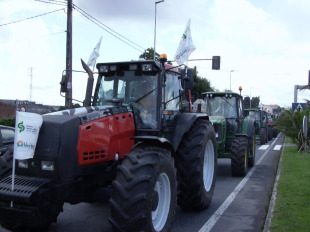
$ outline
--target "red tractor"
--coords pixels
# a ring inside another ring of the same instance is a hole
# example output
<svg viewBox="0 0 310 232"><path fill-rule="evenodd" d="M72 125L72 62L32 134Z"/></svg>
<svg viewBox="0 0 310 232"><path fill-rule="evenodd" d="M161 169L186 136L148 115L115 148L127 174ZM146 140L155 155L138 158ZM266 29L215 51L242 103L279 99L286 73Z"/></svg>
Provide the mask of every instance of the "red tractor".
<svg viewBox="0 0 310 232"><path fill-rule="evenodd" d="M27 160L16 160L15 190L11 190L12 175L0 180L0 225L10 230L21 229L44 229L51 223L56 222L65 202L72 204L84 202L109 201L111 208L110 221L114 230L119 231L170 231L177 204L183 209L192 210L202 210L207 208L211 201L215 185L217 161L215 133L207 115L203 113L191 113L189 91L193 84L193 80L190 70L185 72L165 63L167 59L163 58L159 61L140 61L105 63L100 63L96 66L99 74L92 98L93 72L82 62L89 75L84 107L66 110L44 115L34 157ZM66 84L63 80L62 90L65 91Z"/></svg>

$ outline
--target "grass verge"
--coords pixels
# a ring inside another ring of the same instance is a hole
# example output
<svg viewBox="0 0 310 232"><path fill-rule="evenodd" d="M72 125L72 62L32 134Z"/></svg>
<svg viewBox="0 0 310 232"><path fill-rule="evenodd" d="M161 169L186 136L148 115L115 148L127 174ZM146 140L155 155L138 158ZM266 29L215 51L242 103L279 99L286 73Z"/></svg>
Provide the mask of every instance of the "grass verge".
<svg viewBox="0 0 310 232"><path fill-rule="evenodd" d="M286 232L284 231L294 232L309 231L310 229L310 155L309 150L304 156L304 152L298 152L296 146L286 146L282 155L281 172L277 187L277 194L274 211L271 222L270 231L273 232L277 231ZM290 139L286 139L285 143L290 143Z"/></svg>

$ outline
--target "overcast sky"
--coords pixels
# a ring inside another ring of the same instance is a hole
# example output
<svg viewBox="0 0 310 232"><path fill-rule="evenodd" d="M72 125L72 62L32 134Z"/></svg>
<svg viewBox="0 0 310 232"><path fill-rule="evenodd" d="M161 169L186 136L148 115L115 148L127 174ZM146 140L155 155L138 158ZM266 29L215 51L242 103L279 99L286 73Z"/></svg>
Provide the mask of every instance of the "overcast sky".
<svg viewBox="0 0 310 232"><path fill-rule="evenodd" d="M259 98L263 104L277 104L283 107L290 107L294 97L294 85L308 85L308 70L310 70L310 0L195 0L191 1L177 0L167 0L157 5L157 26L156 49L157 53L166 53L169 60L173 59L179 42L188 20L191 19L191 31L196 50L191 54L190 59L212 58L215 54L221 56L221 71L211 70L211 61L188 62L190 67L196 66L200 76L208 79L213 87L221 91L230 88L237 93L239 86L243 87L243 94ZM61 10L39 17L14 23L12 22L64 8L66 6L56 5L64 0L58 0L51 4L33 0L0 0L0 60L0 99L9 99L30 100L45 104L64 105L64 100L59 93L62 72L65 68L66 28L66 10ZM154 47L155 0L72 0L75 5L121 35L135 43L135 49L92 22L75 10L73 14L73 69L82 70L80 58L87 62L92 50L102 35L102 40L98 62L137 60L144 49ZM73 97L82 100L85 96L86 75L73 73ZM305 102L304 99L310 99L310 90L298 92L298 102ZM32 82L32 91L29 90ZM48 2L53 0L43 0Z"/></svg>

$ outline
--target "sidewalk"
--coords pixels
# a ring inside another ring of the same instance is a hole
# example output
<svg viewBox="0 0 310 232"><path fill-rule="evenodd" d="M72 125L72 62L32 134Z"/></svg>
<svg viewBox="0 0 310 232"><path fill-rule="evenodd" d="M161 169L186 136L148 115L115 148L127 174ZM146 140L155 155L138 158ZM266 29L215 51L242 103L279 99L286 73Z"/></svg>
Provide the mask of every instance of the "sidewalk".
<svg viewBox="0 0 310 232"><path fill-rule="evenodd" d="M229 232L242 231L253 232L262 231L264 227L266 219L266 208L270 203L270 195L273 191L274 186L277 175L278 166L282 151L270 149L263 159L257 161L253 174L248 180L246 185L238 194L232 203L223 214L219 220L211 230L211 231L222 231ZM283 145L284 141L284 135L279 135L276 145Z"/></svg>

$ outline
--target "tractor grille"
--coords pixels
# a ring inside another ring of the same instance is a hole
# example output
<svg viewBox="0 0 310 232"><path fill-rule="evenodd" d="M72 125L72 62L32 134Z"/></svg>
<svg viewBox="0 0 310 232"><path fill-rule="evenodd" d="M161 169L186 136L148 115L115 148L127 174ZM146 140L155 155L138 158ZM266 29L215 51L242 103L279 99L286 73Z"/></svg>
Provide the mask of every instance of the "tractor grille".
<svg viewBox="0 0 310 232"><path fill-rule="evenodd" d="M97 159L103 159L105 158L104 151L105 150L100 150L102 151L96 151L84 152L83 155L83 160L85 161Z"/></svg>
<svg viewBox="0 0 310 232"><path fill-rule="evenodd" d="M12 176L8 176L0 181L0 200L18 201L21 202L29 202L31 196L33 196L37 191L40 187L46 184L51 181L48 179L31 177L21 176L15 176L14 183L14 189L13 191L11 190L12 186Z"/></svg>

